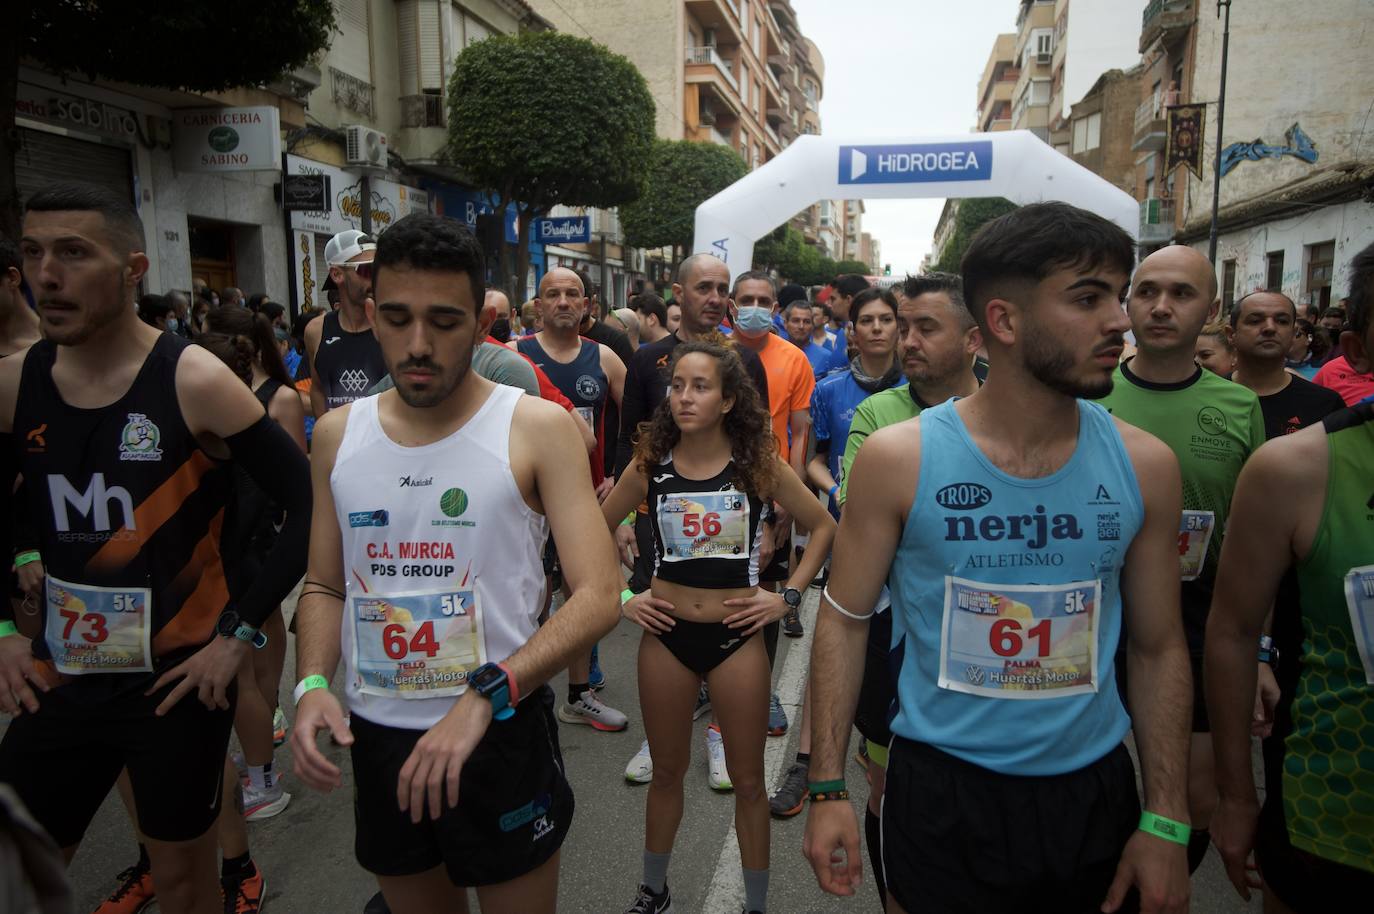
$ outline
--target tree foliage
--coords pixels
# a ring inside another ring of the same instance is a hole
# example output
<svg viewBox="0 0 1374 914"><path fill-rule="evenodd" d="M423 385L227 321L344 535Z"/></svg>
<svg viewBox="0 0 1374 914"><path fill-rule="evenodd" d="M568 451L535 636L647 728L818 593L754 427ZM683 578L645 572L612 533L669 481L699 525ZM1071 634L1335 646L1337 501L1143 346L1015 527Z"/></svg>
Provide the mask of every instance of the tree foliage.
<svg viewBox="0 0 1374 914"><path fill-rule="evenodd" d="M754 249L753 262L756 269L775 269L783 282L791 282L803 285L818 285L830 282L837 273L836 263L817 248L807 243L801 233L790 225L784 225L757 242Z"/></svg>
<svg viewBox="0 0 1374 914"><path fill-rule="evenodd" d="M852 273L862 275L870 275L874 272L872 266L861 261L855 260L842 260L835 263L835 275Z"/></svg>
<svg viewBox="0 0 1374 914"><path fill-rule="evenodd" d="M269 83L304 63L331 40L336 20L331 0L284 0L269 4L212 2L208 0L152 0L134 5L103 0L30 0L9 5L0 37L0 157L0 231L18 232L19 204L14 176L17 139L14 121L19 59L23 57L50 71L148 86L204 92Z"/></svg>
<svg viewBox="0 0 1374 914"><path fill-rule="evenodd" d="M692 245L696 208L704 201L745 176L748 170L746 162L734 149L717 144L680 140L660 140L655 142L649 161L643 194L637 200L621 207L620 215L627 242L631 246L647 248L674 246L688 249Z"/></svg>
<svg viewBox="0 0 1374 914"><path fill-rule="evenodd" d="M521 287L528 267L528 233L531 220L557 204L609 208L629 202L640 196L654 138L655 105L644 78L628 59L586 39L555 32L527 32L516 36L500 35L470 45L456 58L449 86L449 161L497 199L499 212L516 203L520 213L516 272ZM504 265L506 246L503 233L499 257Z"/></svg>
<svg viewBox="0 0 1374 914"><path fill-rule="evenodd" d="M955 228L934 269L942 272L959 273L963 256L978 229L986 222L1017 209L1017 205L1004 198L971 198L962 200L955 216Z"/></svg>

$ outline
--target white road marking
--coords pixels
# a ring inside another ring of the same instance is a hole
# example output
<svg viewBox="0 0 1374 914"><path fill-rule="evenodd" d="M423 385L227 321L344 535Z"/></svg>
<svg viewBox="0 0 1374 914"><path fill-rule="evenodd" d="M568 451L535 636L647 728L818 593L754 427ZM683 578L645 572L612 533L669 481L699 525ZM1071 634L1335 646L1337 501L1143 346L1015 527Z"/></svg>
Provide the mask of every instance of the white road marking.
<svg viewBox="0 0 1374 914"><path fill-rule="evenodd" d="M788 736L801 725L803 695L809 669L809 660L820 596L818 590L807 587L800 611L804 627L804 636L798 639L791 639L776 689L789 721ZM744 897L744 889L737 835L732 821L725 838L702 910L703 914L738 914ZM787 749L792 742L790 738L768 738L765 750L765 783L770 794L780 780L786 763L792 756Z"/></svg>

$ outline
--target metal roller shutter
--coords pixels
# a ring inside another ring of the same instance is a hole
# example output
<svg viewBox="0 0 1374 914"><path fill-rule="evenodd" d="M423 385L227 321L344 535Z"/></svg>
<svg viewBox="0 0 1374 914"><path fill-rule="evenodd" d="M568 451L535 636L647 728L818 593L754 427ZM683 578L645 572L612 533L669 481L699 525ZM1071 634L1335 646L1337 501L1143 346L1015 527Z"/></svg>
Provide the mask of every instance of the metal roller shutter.
<svg viewBox="0 0 1374 914"><path fill-rule="evenodd" d="M133 176L129 149L86 141L38 130L19 128L20 145L16 158L16 180L21 201L26 200L33 192L54 182L75 180L100 185L116 190L126 199L134 201Z"/></svg>

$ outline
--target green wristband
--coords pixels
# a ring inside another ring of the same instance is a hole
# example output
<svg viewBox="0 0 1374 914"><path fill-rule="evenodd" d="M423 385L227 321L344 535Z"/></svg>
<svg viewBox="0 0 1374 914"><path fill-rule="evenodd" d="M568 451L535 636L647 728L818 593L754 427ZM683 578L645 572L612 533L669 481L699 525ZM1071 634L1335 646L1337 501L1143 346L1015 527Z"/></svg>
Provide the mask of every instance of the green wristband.
<svg viewBox="0 0 1374 914"><path fill-rule="evenodd" d="M808 793L826 793L838 791L843 791L847 788L843 778L830 780L808 783Z"/></svg>
<svg viewBox="0 0 1374 914"><path fill-rule="evenodd" d="M41 561L41 556L39 552L35 550L28 551L17 553L14 557L13 563L16 569L25 565Z"/></svg>
<svg viewBox="0 0 1374 914"><path fill-rule="evenodd" d="M628 588L627 588L621 592L621 600L622 606L636 595L634 591Z"/></svg>
<svg viewBox="0 0 1374 914"><path fill-rule="evenodd" d="M3 637L16 634L18 633L17 627L14 622L5 620L7 621L0 621L0 637Z"/></svg>
<svg viewBox="0 0 1374 914"><path fill-rule="evenodd" d="M1185 846L1189 845L1191 830L1189 825L1175 821L1148 811L1143 811L1139 824L1139 830L1171 842Z"/></svg>
<svg viewBox="0 0 1374 914"><path fill-rule="evenodd" d="M328 689L329 685L327 678L319 674L315 674L306 677L299 682L293 693L294 703L298 705L303 696L310 691L321 688Z"/></svg>
<svg viewBox="0 0 1374 914"><path fill-rule="evenodd" d="M637 512L632 510L620 523L620 526L631 526L635 523Z"/></svg>

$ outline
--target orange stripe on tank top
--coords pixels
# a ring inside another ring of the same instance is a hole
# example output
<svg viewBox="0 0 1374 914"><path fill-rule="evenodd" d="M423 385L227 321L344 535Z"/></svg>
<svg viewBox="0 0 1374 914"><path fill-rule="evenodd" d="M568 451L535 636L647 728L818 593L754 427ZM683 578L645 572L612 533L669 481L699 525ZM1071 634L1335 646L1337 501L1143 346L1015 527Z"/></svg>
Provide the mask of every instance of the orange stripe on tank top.
<svg viewBox="0 0 1374 914"><path fill-rule="evenodd" d="M183 602L177 613L153 638L153 656L160 656L180 647L203 644L212 636L217 619L228 603L229 597L219 550L219 543L224 511L220 510L211 521L208 532L197 544L187 564L177 576L175 584L179 590L194 580L195 586Z"/></svg>
<svg viewBox="0 0 1374 914"><path fill-rule="evenodd" d="M122 528L88 561L88 568L98 571L110 571L129 564L163 524L173 517L188 497L195 492L203 476L214 467L214 463L200 451L196 451L163 483L136 507L134 514L134 529Z"/></svg>

